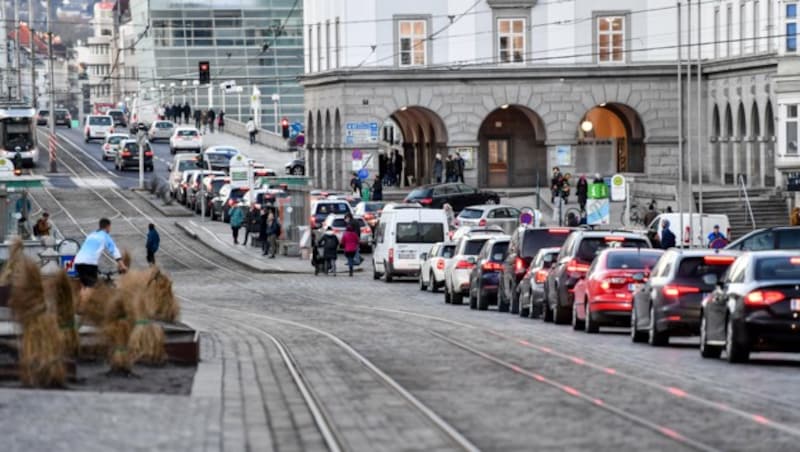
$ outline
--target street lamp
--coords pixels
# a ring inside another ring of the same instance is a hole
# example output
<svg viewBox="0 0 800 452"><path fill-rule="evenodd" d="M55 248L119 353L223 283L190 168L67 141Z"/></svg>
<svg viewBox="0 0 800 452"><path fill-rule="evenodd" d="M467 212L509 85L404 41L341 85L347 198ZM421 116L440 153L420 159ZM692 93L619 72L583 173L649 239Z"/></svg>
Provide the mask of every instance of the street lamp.
<svg viewBox="0 0 800 452"><path fill-rule="evenodd" d="M173 104L174 106L175 101L175 97L174 99L175 94L175 90L176 84L173 82L171 82L169 86L170 86L171 100L171 104Z"/></svg>
<svg viewBox="0 0 800 452"><path fill-rule="evenodd" d="M593 130L593 124L592 122L588 120L584 120L581 124L581 129L584 133L588 134L589 133Z"/></svg>
<svg viewBox="0 0 800 452"><path fill-rule="evenodd" d="M198 90L199 86L200 85L199 80L194 80L193 79L192 84L194 87L195 98L194 101L194 109L198 108L199 104Z"/></svg>
<svg viewBox="0 0 800 452"><path fill-rule="evenodd" d="M181 82L182 92L182 103L185 104L186 102L186 89L188 84L185 80Z"/></svg>
<svg viewBox="0 0 800 452"><path fill-rule="evenodd" d="M276 93L272 95L273 106L274 108L274 128L275 134L279 134L279 123L278 118L279 114L278 111L278 107L280 99L280 95Z"/></svg>

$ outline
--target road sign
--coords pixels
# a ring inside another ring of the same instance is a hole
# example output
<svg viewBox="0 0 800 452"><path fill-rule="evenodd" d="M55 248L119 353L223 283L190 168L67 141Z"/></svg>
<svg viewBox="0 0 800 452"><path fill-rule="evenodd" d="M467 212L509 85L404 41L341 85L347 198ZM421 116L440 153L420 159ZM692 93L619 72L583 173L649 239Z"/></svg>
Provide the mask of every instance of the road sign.
<svg viewBox="0 0 800 452"><path fill-rule="evenodd" d="M361 150L357 149L356 149L352 151L352 159L355 160L361 160L362 158L362 154Z"/></svg>
<svg viewBox="0 0 800 452"><path fill-rule="evenodd" d="M229 173L230 175L230 183L233 188L243 188L248 186L249 180L249 171L250 167L245 157L241 154L236 154L230 161Z"/></svg>
<svg viewBox="0 0 800 452"><path fill-rule="evenodd" d="M376 143L378 142L378 136L379 128L377 122L348 122L345 126L345 144Z"/></svg>
<svg viewBox="0 0 800 452"><path fill-rule="evenodd" d="M627 182L624 176L620 174L614 174L611 179L610 195L611 201L617 202L621 202L626 200L627 187Z"/></svg>

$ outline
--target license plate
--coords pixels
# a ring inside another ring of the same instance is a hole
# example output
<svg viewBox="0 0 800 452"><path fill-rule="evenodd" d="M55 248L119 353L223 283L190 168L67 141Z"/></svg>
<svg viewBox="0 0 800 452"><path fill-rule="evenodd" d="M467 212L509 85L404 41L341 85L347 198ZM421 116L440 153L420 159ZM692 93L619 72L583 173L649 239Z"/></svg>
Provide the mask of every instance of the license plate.
<svg viewBox="0 0 800 452"><path fill-rule="evenodd" d="M633 293L634 292L638 291L642 286L642 284L638 284L632 283L628 285L629 291Z"/></svg>
<svg viewBox="0 0 800 452"><path fill-rule="evenodd" d="M407 259L411 260L416 258L416 253L413 251L400 251L399 254L399 258L403 259Z"/></svg>
<svg viewBox="0 0 800 452"><path fill-rule="evenodd" d="M791 310L796 312L800 311L800 299L796 298L792 299L791 300Z"/></svg>

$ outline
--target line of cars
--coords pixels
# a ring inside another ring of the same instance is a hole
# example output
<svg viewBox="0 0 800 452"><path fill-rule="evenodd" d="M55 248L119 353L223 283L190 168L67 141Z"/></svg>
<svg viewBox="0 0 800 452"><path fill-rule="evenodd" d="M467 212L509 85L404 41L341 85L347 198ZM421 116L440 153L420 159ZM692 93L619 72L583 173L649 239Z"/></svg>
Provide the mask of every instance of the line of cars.
<svg viewBox="0 0 800 452"><path fill-rule="evenodd" d="M701 355L707 358L725 356L731 362L747 361L751 352L800 352L800 227L771 228L755 231L729 244L726 249L691 248L653 249L646 232L581 228L551 228L514 225L511 234L500 224L491 224L486 213L479 215L468 210L497 209L507 207L495 204L465 208L459 216L487 219L463 224L455 231L449 230L444 211L417 206L385 212L376 230L376 248L373 257L373 277L390 282L399 276L417 276L420 290L443 291L445 304L463 304L466 298L471 309L484 310L495 304L499 311L566 325L593 335L607 327L628 328L632 342L666 347L673 337L699 337Z"/></svg>

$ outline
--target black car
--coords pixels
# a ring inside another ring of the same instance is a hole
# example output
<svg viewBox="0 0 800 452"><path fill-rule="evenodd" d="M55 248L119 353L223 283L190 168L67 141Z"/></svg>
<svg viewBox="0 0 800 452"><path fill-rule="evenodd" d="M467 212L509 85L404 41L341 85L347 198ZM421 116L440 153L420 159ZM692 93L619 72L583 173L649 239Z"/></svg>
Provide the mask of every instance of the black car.
<svg viewBox="0 0 800 452"><path fill-rule="evenodd" d="M500 198L496 192L480 190L465 184L459 183L448 183L444 184L433 184L420 187L410 192L403 202L410 203L418 203L425 207L440 209L446 204L449 204L455 212L459 212L465 208L473 205L492 204L499 204Z"/></svg>
<svg viewBox="0 0 800 452"><path fill-rule="evenodd" d="M521 317L538 318L541 314L544 302L544 286L549 270L560 252L560 247L541 248L532 261L526 273L517 286L517 290L520 306L519 313Z"/></svg>
<svg viewBox="0 0 800 452"><path fill-rule="evenodd" d="M49 110L39 110L36 117L36 125L39 126L44 126L48 125L49 119Z"/></svg>
<svg viewBox="0 0 800 452"><path fill-rule="evenodd" d="M117 126L122 127L127 127L127 119L124 113L120 110L109 110L107 113L108 116L111 116L115 127Z"/></svg>
<svg viewBox="0 0 800 452"><path fill-rule="evenodd" d="M552 321L557 324L565 324L570 323L574 300L572 292L577 282L586 276L590 266L597 254L604 249L612 246L636 248L651 248L651 242L644 236L637 233L614 231L576 230L570 234L564 244L556 262L551 269L546 280L545 296L546 300L544 305L543 316L544 321Z"/></svg>
<svg viewBox="0 0 800 452"><path fill-rule="evenodd" d="M56 126L61 125L68 127L66 128L71 128L71 123L72 119L70 113L65 109L56 109L54 112L55 121L54 122Z"/></svg>
<svg viewBox="0 0 800 452"><path fill-rule="evenodd" d="M507 254L510 240L508 236L500 235L491 238L486 242L476 259L476 264L470 275L469 305L471 309L486 310L490 304L496 304L498 288L500 283L503 270L503 263Z"/></svg>
<svg viewBox="0 0 800 452"><path fill-rule="evenodd" d="M775 227L756 230L751 232L732 242L725 247L725 249L743 251L760 251L782 249L791 249L796 250L800 249L800 227L785 226L787 227Z"/></svg>
<svg viewBox="0 0 800 452"><path fill-rule="evenodd" d="M797 320L800 315L800 253L787 251L767 251L742 254L729 269L723 278L718 281L715 274L707 274L705 282L710 285L716 284L716 290L704 300L702 306L700 331L701 341L700 349L702 357L717 358L725 351L729 362L744 362L748 360L751 352L800 352L800 333L797 328Z"/></svg>
<svg viewBox="0 0 800 452"><path fill-rule="evenodd" d="M574 229L568 228L540 228L521 226L512 235L508 253L504 262L501 286L498 292L498 297L501 304L509 305L512 313L519 313L519 294L518 285L526 273L533 259L542 248L561 247Z"/></svg>
<svg viewBox="0 0 800 452"><path fill-rule="evenodd" d="M631 338L633 342L647 342L654 346L667 345L671 336L693 336L699 334L701 303L704 296L714 290L714 286L704 282L704 275L715 274L720 278L737 257L733 253L704 249L693 249L687 250L671 249L662 256L651 271L648 279L634 293L631 314Z"/></svg>
<svg viewBox="0 0 800 452"><path fill-rule="evenodd" d="M298 158L300 159L295 159L285 165L285 170L286 174L294 175L297 176L301 176L305 175L305 158Z"/></svg>
<svg viewBox="0 0 800 452"><path fill-rule="evenodd" d="M139 168L139 145L136 140L125 140L120 143L119 149L115 158L115 168L119 171L123 171L128 168ZM153 152L149 143L145 141L144 144L143 154L144 160L144 171L153 171Z"/></svg>

